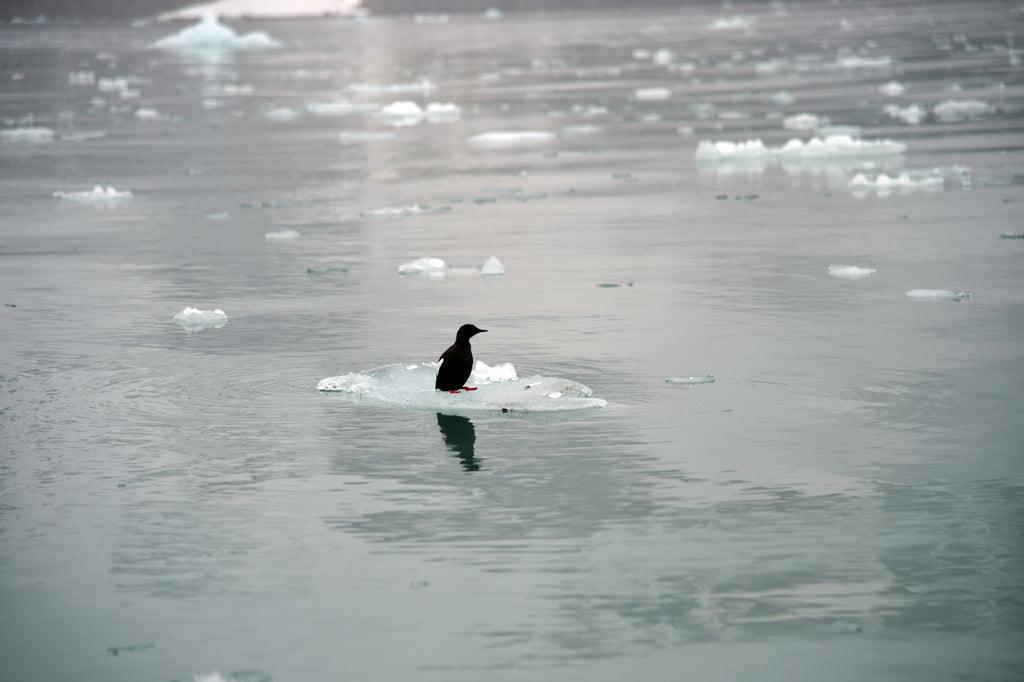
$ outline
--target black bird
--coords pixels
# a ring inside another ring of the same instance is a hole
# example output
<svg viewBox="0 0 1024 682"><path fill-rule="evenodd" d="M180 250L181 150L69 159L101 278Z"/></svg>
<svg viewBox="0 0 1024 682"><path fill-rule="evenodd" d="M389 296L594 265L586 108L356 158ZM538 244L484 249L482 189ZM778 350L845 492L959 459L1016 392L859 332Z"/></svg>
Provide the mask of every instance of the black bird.
<svg viewBox="0 0 1024 682"><path fill-rule="evenodd" d="M459 328L455 343L440 355L435 384L435 389L456 393L462 389L471 390L477 389L464 386L473 371L474 361L470 342L470 338L479 333L488 331L469 324L464 324Z"/></svg>

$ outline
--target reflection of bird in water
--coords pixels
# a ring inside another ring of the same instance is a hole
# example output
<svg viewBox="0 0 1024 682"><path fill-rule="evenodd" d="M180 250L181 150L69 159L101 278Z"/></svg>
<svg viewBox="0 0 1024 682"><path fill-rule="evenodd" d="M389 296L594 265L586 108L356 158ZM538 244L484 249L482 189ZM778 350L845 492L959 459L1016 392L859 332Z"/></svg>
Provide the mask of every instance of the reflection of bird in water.
<svg viewBox="0 0 1024 682"><path fill-rule="evenodd" d="M474 451L476 438L474 425L469 418L462 416L437 413L437 422L445 441L447 448L456 453L462 463L463 468L467 471L478 471L480 467L479 461L475 456Z"/></svg>
<svg viewBox="0 0 1024 682"><path fill-rule="evenodd" d="M473 370L474 362L469 338L479 333L487 331L470 324L464 324L458 329L456 341L440 356L435 383L435 389L458 393L461 389L476 390L465 386Z"/></svg>

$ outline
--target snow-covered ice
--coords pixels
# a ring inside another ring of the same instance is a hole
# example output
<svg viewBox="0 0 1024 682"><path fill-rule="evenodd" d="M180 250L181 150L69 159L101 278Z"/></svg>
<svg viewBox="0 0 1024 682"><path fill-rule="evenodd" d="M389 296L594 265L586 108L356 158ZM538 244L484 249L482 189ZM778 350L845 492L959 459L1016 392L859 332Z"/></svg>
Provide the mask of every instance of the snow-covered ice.
<svg viewBox="0 0 1024 682"><path fill-rule="evenodd" d="M213 2L198 3L179 9L162 13L157 17L162 21L173 19L195 19L212 14L224 17L261 17L274 18L307 16L314 17L348 15L356 13L359 9L360 0L291 0L285 3L278 0L218 0Z"/></svg>
<svg viewBox="0 0 1024 682"><path fill-rule="evenodd" d="M490 256L484 263L479 266L479 270L482 275L500 275L505 274L506 270L502 262L496 256Z"/></svg>
<svg viewBox="0 0 1024 682"><path fill-rule="evenodd" d="M220 23L214 14L206 14L196 23L153 43L150 47L156 49L187 51L223 51L264 49L281 47L281 43L263 31L254 31L240 35L232 28Z"/></svg>
<svg viewBox="0 0 1024 682"><path fill-rule="evenodd" d="M905 293L906 298L913 301L961 301L971 297L969 292L944 289L913 289Z"/></svg>
<svg viewBox="0 0 1024 682"><path fill-rule="evenodd" d="M323 379L317 385L317 390L339 394L356 402L381 406L461 413L500 412L554 412L597 408L607 406L607 401L594 397L591 388L565 378L536 375L520 379L512 363L501 363L491 367L478 360L468 384L477 387L476 391L453 394L433 389L437 363L400 363Z"/></svg>
<svg viewBox="0 0 1024 682"><path fill-rule="evenodd" d="M913 104L903 107L893 104L888 104L883 107L883 112L892 117L900 120L910 125L919 125L927 114L927 110L922 106L918 104Z"/></svg>
<svg viewBox="0 0 1024 682"><path fill-rule="evenodd" d="M196 332L205 328L221 328L226 324L228 317L225 312L219 309L209 310L202 310L188 306L174 316L175 322L184 328L187 332Z"/></svg>
<svg viewBox="0 0 1024 682"><path fill-rule="evenodd" d="M828 265L828 274L833 277L852 280L870 277L876 275L876 269L863 267L852 265Z"/></svg>
<svg viewBox="0 0 1024 682"><path fill-rule="evenodd" d="M556 138L553 133L545 131L498 131L494 132L484 133L469 137L466 141L470 146L481 149L493 149L540 146L551 142Z"/></svg>
<svg viewBox="0 0 1024 682"><path fill-rule="evenodd" d="M904 144L887 139L873 140L860 140L847 135L831 135L824 137L815 137L806 142L795 138L791 139L781 147L768 147L759 139L753 139L740 142L720 141L700 141L696 151L696 159L700 162L712 162L763 159L774 159L786 161L799 160L822 160L895 155L903 153L906 148Z"/></svg>
<svg viewBox="0 0 1024 682"><path fill-rule="evenodd" d="M984 101L976 99L957 100L948 99L934 106L933 113L940 122L957 122L981 118L995 112L995 108Z"/></svg>
<svg viewBox="0 0 1024 682"><path fill-rule="evenodd" d="M714 383L716 378L709 374L707 375L683 376L672 377L666 378L665 382L669 384L690 385L696 385Z"/></svg>
<svg viewBox="0 0 1024 682"><path fill-rule="evenodd" d="M351 83L345 90L351 94L362 95L397 94L411 94L416 93L426 95L435 90L437 86L427 78L420 81L385 84L378 84L359 82Z"/></svg>
<svg viewBox="0 0 1024 682"><path fill-rule="evenodd" d="M130 190L119 191L111 186L104 187L97 184L92 190L67 192L59 191L54 192L53 196L67 202L108 206L132 199L133 195Z"/></svg>
<svg viewBox="0 0 1024 682"><path fill-rule="evenodd" d="M894 176L890 176L883 173L873 173L859 172L848 182L848 187L855 196L863 197L874 191L880 198L896 192L905 193L913 191L926 191L935 192L950 188L962 188L970 186L970 169L963 166L951 166L949 167L939 167L928 170L905 170Z"/></svg>
<svg viewBox="0 0 1024 682"><path fill-rule="evenodd" d="M301 234L297 231L293 229L285 229L280 231L270 232L265 234L265 238L266 242L277 243L284 243L297 241L301 238Z"/></svg>
<svg viewBox="0 0 1024 682"><path fill-rule="evenodd" d="M400 100L381 108L380 115L386 124L397 127L410 126L418 123L424 118L424 113L421 107L417 103L407 100Z"/></svg>
<svg viewBox="0 0 1024 682"><path fill-rule="evenodd" d="M364 218L395 218L415 216L428 215L447 212L451 208L448 206L444 206L432 208L428 206L416 204L404 206L384 207L375 209L371 209L361 212L360 216Z"/></svg>
<svg viewBox="0 0 1024 682"><path fill-rule="evenodd" d="M442 259L435 257L422 257L418 259L401 264L398 269L400 275L415 277L424 277L432 279L441 279L452 267Z"/></svg>
<svg viewBox="0 0 1024 682"><path fill-rule="evenodd" d="M11 128L0 130L0 142L23 143L33 144L36 143L46 143L53 142L56 138L56 134L54 130L48 127L36 126Z"/></svg>

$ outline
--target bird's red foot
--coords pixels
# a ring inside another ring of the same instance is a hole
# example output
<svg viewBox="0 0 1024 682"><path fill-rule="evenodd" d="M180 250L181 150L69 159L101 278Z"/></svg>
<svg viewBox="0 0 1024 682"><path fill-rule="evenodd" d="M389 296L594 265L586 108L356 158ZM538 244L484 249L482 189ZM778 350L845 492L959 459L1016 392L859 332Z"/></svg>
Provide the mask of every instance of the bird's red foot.
<svg viewBox="0 0 1024 682"><path fill-rule="evenodd" d="M456 394L461 392L460 388L455 390L448 390L449 393Z"/></svg>
<svg viewBox="0 0 1024 682"><path fill-rule="evenodd" d="M477 390L478 387L463 387L464 390L469 391L473 391Z"/></svg>

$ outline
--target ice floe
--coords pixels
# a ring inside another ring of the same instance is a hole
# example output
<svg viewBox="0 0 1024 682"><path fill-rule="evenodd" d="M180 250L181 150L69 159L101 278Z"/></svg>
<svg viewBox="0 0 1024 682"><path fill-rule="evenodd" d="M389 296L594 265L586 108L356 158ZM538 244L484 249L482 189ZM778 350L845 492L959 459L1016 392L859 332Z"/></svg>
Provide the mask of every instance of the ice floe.
<svg viewBox="0 0 1024 682"><path fill-rule="evenodd" d="M175 322L189 332L195 332L207 328L221 328L226 324L228 317L225 312L219 309L209 310L202 310L188 306L174 316Z"/></svg>
<svg viewBox="0 0 1024 682"><path fill-rule="evenodd" d="M186 51L223 51L267 49L280 47L281 43L263 31L254 31L239 35L234 29L219 22L215 14L206 14L196 23L153 43L150 47L154 49Z"/></svg>
<svg viewBox="0 0 1024 682"><path fill-rule="evenodd" d="M301 238L301 234L297 231L293 229L285 229L280 231L270 232L265 234L265 238L266 242L275 243L282 243L295 242Z"/></svg>
<svg viewBox="0 0 1024 682"><path fill-rule="evenodd" d="M995 112L996 108L982 100L973 99L961 100L954 100L950 99L939 103L933 107L933 113L940 122L957 122L981 118Z"/></svg>
<svg viewBox="0 0 1024 682"><path fill-rule="evenodd" d="M822 123L824 119L815 114L805 112L789 116L783 118L783 127L788 130L809 131L817 129Z"/></svg>
<svg viewBox="0 0 1024 682"><path fill-rule="evenodd" d="M667 88L663 87L648 87L635 89L634 98L639 101L662 101L669 100L672 95L671 91Z"/></svg>
<svg viewBox="0 0 1024 682"><path fill-rule="evenodd" d="M879 88L879 92L886 97L898 97L904 94L906 90L906 86L897 81L890 81L878 87Z"/></svg>
<svg viewBox="0 0 1024 682"><path fill-rule="evenodd" d="M453 394L433 389L437 363L400 363L323 379L317 384L317 390L339 394L354 402L380 406L460 413L503 412L553 412L592 409L606 406L608 401L593 397L593 391L583 384L564 378L536 375L520 379L512 363L500 363L492 367L478 360L468 384L477 387L476 391Z"/></svg>
<svg viewBox="0 0 1024 682"><path fill-rule="evenodd" d="M949 167L939 167L928 170L905 170L894 176L883 173L859 172L849 181L848 188L855 196L863 197L873 192L882 198L895 192L904 193L915 191L926 191L935 192L951 188L964 188L970 186L970 169L963 166L951 166Z"/></svg>
<svg viewBox="0 0 1024 682"><path fill-rule="evenodd" d="M666 378L665 382L669 384L686 385L696 385L714 383L716 378L709 374L707 375L683 376L672 377Z"/></svg>
<svg viewBox="0 0 1024 682"><path fill-rule="evenodd" d="M401 264L398 269L400 275L412 277L423 277L433 279L441 279L452 267L442 259L435 257L422 257L418 259Z"/></svg>
<svg viewBox="0 0 1024 682"><path fill-rule="evenodd" d="M77 203L109 206L129 200L133 198L132 192L127 190L119 191L111 186L104 187L96 184L92 190L67 192L59 191L54 192L53 196L63 201Z"/></svg>
<svg viewBox="0 0 1024 682"><path fill-rule="evenodd" d="M498 131L494 132L484 133L469 137L466 141L470 146L480 149L494 149L541 146L551 142L556 138L553 133L545 131Z"/></svg>
<svg viewBox="0 0 1024 682"><path fill-rule="evenodd" d="M496 256L489 257L483 264L477 267L483 276L493 275L503 275L506 271L505 266Z"/></svg>
<svg viewBox="0 0 1024 682"><path fill-rule="evenodd" d="M21 143L27 144L48 143L53 142L56 138L56 134L54 130L48 127L36 126L12 128L0 130L0 142Z"/></svg>
<svg viewBox="0 0 1024 682"><path fill-rule="evenodd" d="M398 127L415 125L425 120L431 122L440 122L453 121L461 117L461 109L457 104L434 102L428 103L425 109L420 107L416 102L402 99L382 108L379 114L381 118L386 124Z"/></svg>
<svg viewBox="0 0 1024 682"><path fill-rule="evenodd" d="M898 155L905 151L907 145L887 139L871 140L856 139L849 135L831 135L823 138L815 137L806 142L795 138L788 141L781 147L767 147L759 138L740 142L722 141L700 141L696 151L696 159L700 162L712 162L763 159L796 160L815 160Z"/></svg>
<svg viewBox="0 0 1024 682"><path fill-rule="evenodd" d="M905 293L906 298L913 301L960 301L968 299L971 295L969 292L944 289L913 289Z"/></svg>
<svg viewBox="0 0 1024 682"><path fill-rule="evenodd" d="M411 82L387 84L378 84L359 82L351 83L345 90L351 94L362 95L395 94L409 94L413 93L428 94L436 89L437 86L431 81L427 79Z"/></svg>
<svg viewBox="0 0 1024 682"><path fill-rule="evenodd" d="M405 206L384 207L361 212L360 216L364 218L397 218L414 216L431 215L445 213L452 209L450 206L446 206L430 207L425 205L414 204Z"/></svg>
<svg viewBox="0 0 1024 682"><path fill-rule="evenodd" d="M162 21L173 19L196 19L211 14L224 17L260 17L275 18L308 16L313 17L351 15L359 11L360 0L293 0L289 2L280 2L280 0L219 0L212 2L200 3L160 14L158 18Z"/></svg>
<svg viewBox="0 0 1024 682"><path fill-rule="evenodd" d="M828 274L832 277L851 280L862 279L876 275L876 269L863 267L852 265L828 265Z"/></svg>
<svg viewBox="0 0 1024 682"><path fill-rule="evenodd" d="M902 121L910 125L919 125L928 113L924 107L918 104L913 104L903 107L893 104L888 104L883 107L884 113L891 117Z"/></svg>

